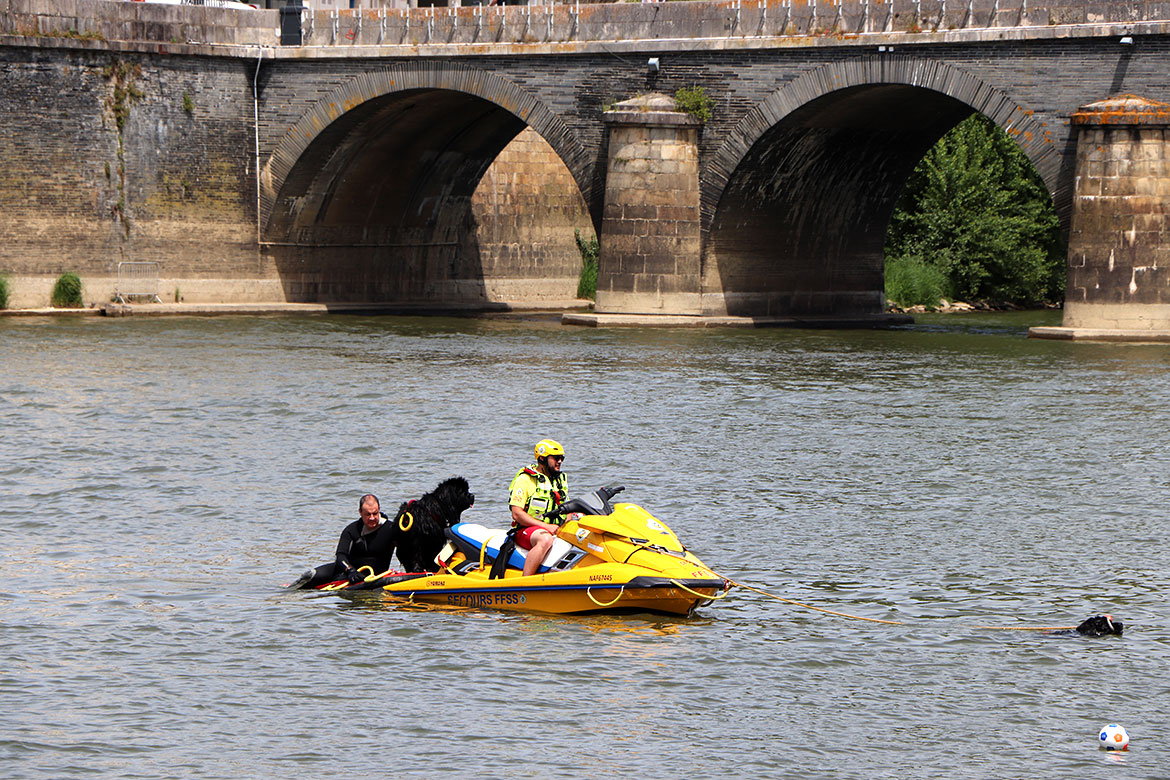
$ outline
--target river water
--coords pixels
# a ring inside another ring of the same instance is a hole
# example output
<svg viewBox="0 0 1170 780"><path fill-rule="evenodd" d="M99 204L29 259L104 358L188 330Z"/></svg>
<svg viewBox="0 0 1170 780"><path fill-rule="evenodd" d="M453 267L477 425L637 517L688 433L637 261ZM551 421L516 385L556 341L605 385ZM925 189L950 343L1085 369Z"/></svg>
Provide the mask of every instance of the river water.
<svg viewBox="0 0 1170 780"><path fill-rule="evenodd" d="M0 320L0 774L3 778L433 778L459 775L492 778L1165 778L1170 761L1170 612L1167 608L1170 474L1170 348L1026 340L1028 324L1056 324L1052 314L923 316L915 327L886 331L572 329L545 321L336 317ZM572 618L402 607L369 598L281 592L279 585L330 554L361 493L377 492L388 509L460 473L479 497L465 518L497 526L506 522L506 484L545 435L565 443L571 489L618 482L719 573L779 597L896 626L809 610L742 588L690 618L592 616ZM1126 621L1125 637L1097 639L979 628L1071 625L1102 611ZM1097 751L1096 730L1111 720L1125 724L1134 740L1127 755Z"/></svg>

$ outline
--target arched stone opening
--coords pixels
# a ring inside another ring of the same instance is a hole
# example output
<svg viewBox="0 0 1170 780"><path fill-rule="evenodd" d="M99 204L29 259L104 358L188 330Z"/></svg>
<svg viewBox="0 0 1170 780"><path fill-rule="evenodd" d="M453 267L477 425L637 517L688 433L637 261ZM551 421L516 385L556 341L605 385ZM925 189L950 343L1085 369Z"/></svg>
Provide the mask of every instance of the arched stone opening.
<svg viewBox="0 0 1170 780"><path fill-rule="evenodd" d="M831 66L787 84L741 123L717 154L704 183L704 250L701 275L705 315L848 317L879 314L884 310L883 247L891 213L914 166L940 137L974 111L981 111L1016 138L1050 188L1057 188L1057 204L1069 197L1057 187L1060 155L1050 134L1035 126L1028 113L1001 93L961 73L935 64L923 69L908 59L866 69Z"/></svg>
<svg viewBox="0 0 1170 780"><path fill-rule="evenodd" d="M452 65L452 73L393 72L349 82L305 115L280 142L262 173L262 247L281 280L287 300L299 301L419 304L430 307L477 306L505 300L572 300L580 263L567 218L557 221L559 249L538 257L543 245L525 234L523 246L482 222L500 208L531 206L535 200L514 189L541 186L565 196L550 201L550 208L578 213L586 228L590 222L576 182L586 175L573 137L553 114L503 79L483 77L468 90L466 70ZM542 170L530 178L512 177L510 192L500 193L500 176L489 176L494 204L475 204L476 192L493 162L529 125L534 129L522 138L553 162L567 149L580 177L563 164L555 174ZM500 219L496 223L518 225L523 221ZM484 240L496 242L484 251Z"/></svg>

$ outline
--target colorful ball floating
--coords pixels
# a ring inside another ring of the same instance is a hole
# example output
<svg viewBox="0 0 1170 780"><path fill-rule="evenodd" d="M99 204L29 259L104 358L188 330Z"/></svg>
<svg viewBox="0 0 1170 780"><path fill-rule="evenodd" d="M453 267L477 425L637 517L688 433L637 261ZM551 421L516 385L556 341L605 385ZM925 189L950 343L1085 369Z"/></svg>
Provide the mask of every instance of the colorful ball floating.
<svg viewBox="0 0 1170 780"><path fill-rule="evenodd" d="M1125 728L1119 724L1111 723L1102 727L1099 733L1099 744L1101 749L1115 751L1122 751L1127 750L1130 739L1128 734Z"/></svg>

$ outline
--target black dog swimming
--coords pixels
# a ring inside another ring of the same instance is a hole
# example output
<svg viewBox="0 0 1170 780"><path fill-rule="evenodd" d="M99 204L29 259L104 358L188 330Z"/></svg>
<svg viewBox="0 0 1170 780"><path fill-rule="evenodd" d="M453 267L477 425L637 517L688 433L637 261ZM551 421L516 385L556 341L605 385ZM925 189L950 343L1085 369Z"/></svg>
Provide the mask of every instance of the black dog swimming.
<svg viewBox="0 0 1170 780"><path fill-rule="evenodd" d="M1052 636L1075 635L1089 637L1122 636L1124 626L1121 620L1112 618L1109 614L1091 616L1075 627L1048 630L1044 633Z"/></svg>
<svg viewBox="0 0 1170 780"><path fill-rule="evenodd" d="M1114 620L1110 614L1092 616L1084 621L1075 628L1075 632L1083 636L1096 637L1113 635L1122 636L1124 626L1121 620Z"/></svg>
<svg viewBox="0 0 1170 780"><path fill-rule="evenodd" d="M425 494L418 499L403 503L393 521L398 560L406 572L439 571L435 559L447 541L444 532L446 528L459 522L461 513L474 504L474 495L470 492L468 483L463 477L452 477L439 484L434 491Z"/></svg>

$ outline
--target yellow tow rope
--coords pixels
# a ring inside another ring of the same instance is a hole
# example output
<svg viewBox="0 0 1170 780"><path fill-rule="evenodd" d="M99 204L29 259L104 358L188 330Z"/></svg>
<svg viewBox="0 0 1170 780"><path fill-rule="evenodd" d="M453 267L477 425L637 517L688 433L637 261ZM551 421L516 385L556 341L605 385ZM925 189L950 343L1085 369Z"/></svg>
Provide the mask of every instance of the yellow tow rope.
<svg viewBox="0 0 1170 780"><path fill-rule="evenodd" d="M1018 626L996 626L979 625L971 627L976 629L991 630L1018 631L1047 631L1070 630L1075 630L1077 626L1048 626L1044 627Z"/></svg>
<svg viewBox="0 0 1170 780"><path fill-rule="evenodd" d="M776 600L803 608L837 616L858 620L890 625L907 625L904 621L880 619L854 615L822 608L782 597L751 586L740 583L715 573L730 585L746 589ZM1050 631L1075 630L1076 626L1045 626L1041 627L1025 626L1005 626L975 625L970 628L985 630L1022 631Z"/></svg>
<svg viewBox="0 0 1170 780"><path fill-rule="evenodd" d="M825 609L781 597L754 587L733 581L729 578L723 577L729 583L734 586L743 588L777 600L786 603L798 606L803 608L852 619L892 625L905 625L902 621L879 619L853 615L841 612Z"/></svg>
<svg viewBox="0 0 1170 780"><path fill-rule="evenodd" d="M728 594L729 588L725 588L721 594L708 596L692 589L688 587L681 582L675 579L671 579L670 582L677 587L690 594L708 601L716 601L725 598ZM726 581L730 584L735 584L728 580Z"/></svg>

